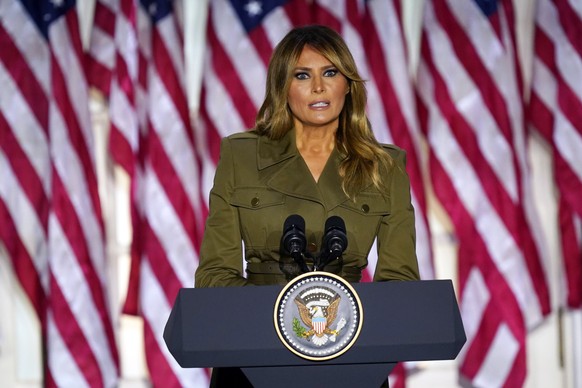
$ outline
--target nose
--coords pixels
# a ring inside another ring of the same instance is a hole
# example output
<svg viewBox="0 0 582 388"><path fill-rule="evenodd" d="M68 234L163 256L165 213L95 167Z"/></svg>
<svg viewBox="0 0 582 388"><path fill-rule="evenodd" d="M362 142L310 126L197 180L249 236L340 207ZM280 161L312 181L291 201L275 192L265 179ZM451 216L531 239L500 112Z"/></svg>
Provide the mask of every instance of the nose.
<svg viewBox="0 0 582 388"><path fill-rule="evenodd" d="M323 80L321 76L314 76L312 86L314 94L315 93L320 93L324 91L324 85Z"/></svg>

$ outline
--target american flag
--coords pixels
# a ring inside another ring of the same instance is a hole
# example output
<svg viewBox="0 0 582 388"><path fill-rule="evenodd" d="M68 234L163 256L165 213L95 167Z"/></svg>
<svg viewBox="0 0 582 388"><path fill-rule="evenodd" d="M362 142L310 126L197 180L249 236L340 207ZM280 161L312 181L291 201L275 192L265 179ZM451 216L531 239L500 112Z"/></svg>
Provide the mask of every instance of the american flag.
<svg viewBox="0 0 582 388"><path fill-rule="evenodd" d="M511 1L433 0L425 4L417 85L422 107L421 120L430 148L429 162L430 174L435 193L450 217L457 236L461 311L467 336L467 342L460 357L461 379L479 387L522 386L526 375L526 331L540 322L551 309L544 267L546 250L533 207L528 166L526 162L526 138L524 129L522 87L515 47L513 11Z"/></svg>
<svg viewBox="0 0 582 388"><path fill-rule="evenodd" d="M103 0L96 6L96 12L115 13L116 21L113 29L104 27L98 22L105 19L96 15L96 21L93 42L107 40L114 45L114 60L110 59L109 47L104 51L97 45L90 48L94 62L99 62L102 66L92 66L96 71L109 68L111 83L109 101L111 119L110 148L112 158L127 171L131 179L133 239L132 246L132 268L124 312L139 315L144 318L145 354L151 381L156 386L196 387L208 385L208 376L205 370L181 368L168 351L162 337L164 327L179 288L193 287L193 277L198 261L198 253L204 220L207 212L200 188L199 163L189 116L184 83L183 44L178 16L173 1L161 1ZM108 31L108 36L102 37L103 31ZM106 92L107 88L99 87Z"/></svg>
<svg viewBox="0 0 582 388"><path fill-rule="evenodd" d="M44 385L49 387L60 386L112 387L118 383L118 359L109 306L104 228L99 199L95 163L95 153L88 106L88 92L75 1L0 1L0 135L0 239L5 246L17 277L41 321L43 340Z"/></svg>
<svg viewBox="0 0 582 388"><path fill-rule="evenodd" d="M529 108L531 122L552 147L554 158L554 173L559 193L558 212L562 252L564 261L565 293L565 305L574 308L582 308L582 195L582 117L582 45L579 38L582 33L582 5L581 1L555 0L538 0L535 21L535 35L532 89Z"/></svg>

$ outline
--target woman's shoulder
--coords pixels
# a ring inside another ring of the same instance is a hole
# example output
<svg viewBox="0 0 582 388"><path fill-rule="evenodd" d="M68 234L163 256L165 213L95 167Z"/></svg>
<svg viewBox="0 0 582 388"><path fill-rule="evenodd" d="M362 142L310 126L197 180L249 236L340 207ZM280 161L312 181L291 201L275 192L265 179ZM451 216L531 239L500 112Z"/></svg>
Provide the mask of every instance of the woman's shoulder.
<svg viewBox="0 0 582 388"><path fill-rule="evenodd" d="M227 136L226 139L231 140L253 139L257 139L259 136L255 130L247 130L249 131L238 132Z"/></svg>
<svg viewBox="0 0 582 388"><path fill-rule="evenodd" d="M406 164L406 151L403 149L393 144L381 144L381 146L389 155L395 162Z"/></svg>
<svg viewBox="0 0 582 388"><path fill-rule="evenodd" d="M236 154L242 154L252 153L256 152L256 148L257 140L260 136L254 131L247 131L241 132L234 133L223 138L221 142L221 148L225 151L229 150Z"/></svg>

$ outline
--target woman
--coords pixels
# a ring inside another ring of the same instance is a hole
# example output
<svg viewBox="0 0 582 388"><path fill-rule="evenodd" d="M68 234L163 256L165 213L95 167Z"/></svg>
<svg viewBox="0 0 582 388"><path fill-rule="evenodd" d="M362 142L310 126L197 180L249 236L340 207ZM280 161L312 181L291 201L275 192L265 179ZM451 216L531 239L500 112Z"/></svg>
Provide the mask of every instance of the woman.
<svg viewBox="0 0 582 388"><path fill-rule="evenodd" d="M300 267L281 246L284 222L289 215L297 214L305 218L305 235L307 242L307 265L312 266L309 257L319 257L326 220L331 216L339 216L345 221L348 244L342 257L324 268L352 282L359 282L373 242L377 238L378 259L374 276L375 281L419 279L415 250L414 212L411 204L409 182L405 169L405 153L394 146L377 144L365 113L366 101L365 87L346 44L336 32L324 26L308 26L291 30L277 46L269 64L265 100L258 113L254 130L230 136L222 140L220 158L210 199L210 210L195 279L197 287L206 287L284 284L302 272ZM238 368L218 368L213 371L211 386L250 386ZM242 241L244 243L247 274L243 274Z"/></svg>
<svg viewBox="0 0 582 388"><path fill-rule="evenodd" d="M346 225L348 245L340 260L325 267L326 271L337 273L352 283L359 281L373 242L377 238L378 260L374 275L374 281L419 279L415 250L414 211L411 204L409 180L405 170L405 153L395 146L378 144L373 135L366 113L366 91L348 47L337 32L322 26L307 26L292 30L276 47L268 69L265 101L258 113L254 130L229 136L222 141L220 159L210 197L210 210L196 274L196 287L239 286L251 284L284 284L302 271L280 245L284 222L289 215L297 214L304 217L308 256L317 256L321 248L325 222L332 215L341 217ZM241 241L244 241L247 275L243 273L243 255Z"/></svg>
<svg viewBox="0 0 582 388"><path fill-rule="evenodd" d="M258 113L254 130L230 136L222 140L220 158L210 199L210 212L200 254L200 264L196 272L196 287L284 284L302 271L297 264L281 247L284 220L291 214L298 214L305 219L308 256L317 256L321 248L325 222L332 215L341 217L346 223L348 245L340 260L328 265L324 270L336 273L353 283L359 281L373 242L377 237L378 259L374 276L374 281L419 279L415 250L414 212L410 198L409 180L405 170L405 153L395 146L377 144L365 113L366 101L365 87L347 45L335 31L323 26L307 26L291 30L277 46L269 64L265 100ZM241 241L244 241L247 276L243 275L243 257Z"/></svg>

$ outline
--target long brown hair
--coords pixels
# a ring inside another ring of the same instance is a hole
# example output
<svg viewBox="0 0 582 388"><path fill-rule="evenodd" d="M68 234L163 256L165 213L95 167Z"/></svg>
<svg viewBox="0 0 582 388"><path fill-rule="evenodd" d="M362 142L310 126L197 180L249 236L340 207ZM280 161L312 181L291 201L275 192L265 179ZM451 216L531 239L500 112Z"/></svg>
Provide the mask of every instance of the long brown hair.
<svg viewBox="0 0 582 388"><path fill-rule="evenodd" d="M279 139L293 128L293 115L287 103L293 71L303 49L307 45L321 54L335 66L348 80L349 89L344 106L339 118L339 125L336 135L336 147L345 157L340 165L340 174L343 180L342 188L347 195L354 199L356 193L372 182L379 190L382 184L379 171L381 165L387 166L393 163L388 153L384 151L375 138L365 111L366 107L366 91L364 81L359 74L354 60L345 42L337 32L325 26L313 25L293 29L282 39L273 52L268 69L265 98L256 118L255 129L258 133L272 139Z"/></svg>

